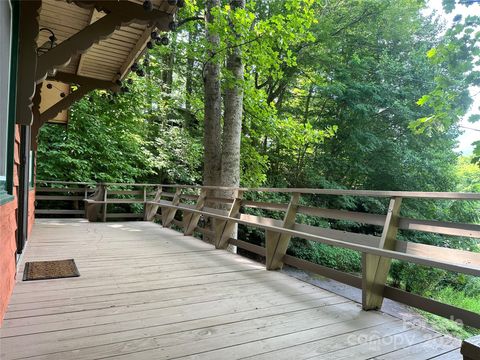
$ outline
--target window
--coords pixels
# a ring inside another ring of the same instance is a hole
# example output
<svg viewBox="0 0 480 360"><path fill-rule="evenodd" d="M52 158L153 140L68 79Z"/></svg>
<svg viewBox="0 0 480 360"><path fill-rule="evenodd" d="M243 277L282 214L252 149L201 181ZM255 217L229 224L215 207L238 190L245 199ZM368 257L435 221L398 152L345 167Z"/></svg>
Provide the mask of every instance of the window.
<svg viewBox="0 0 480 360"><path fill-rule="evenodd" d="M12 23L12 10L10 1L0 1L0 44L2 44L2 50L0 53L0 192L6 192L7 168L8 157L9 115L10 87L11 43Z"/></svg>

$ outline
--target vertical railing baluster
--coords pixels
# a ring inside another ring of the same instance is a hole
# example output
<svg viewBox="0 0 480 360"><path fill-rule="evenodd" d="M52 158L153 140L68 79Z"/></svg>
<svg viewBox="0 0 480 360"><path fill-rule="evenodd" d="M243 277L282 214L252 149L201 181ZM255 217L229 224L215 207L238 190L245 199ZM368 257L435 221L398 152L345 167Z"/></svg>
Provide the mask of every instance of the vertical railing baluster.
<svg viewBox="0 0 480 360"><path fill-rule="evenodd" d="M383 291L388 275L392 259L365 253L362 253L362 306L364 310L372 310L381 308L383 301ZM402 198L400 197L393 197L390 202L381 238L379 244L380 249L394 250L398 228Z"/></svg>

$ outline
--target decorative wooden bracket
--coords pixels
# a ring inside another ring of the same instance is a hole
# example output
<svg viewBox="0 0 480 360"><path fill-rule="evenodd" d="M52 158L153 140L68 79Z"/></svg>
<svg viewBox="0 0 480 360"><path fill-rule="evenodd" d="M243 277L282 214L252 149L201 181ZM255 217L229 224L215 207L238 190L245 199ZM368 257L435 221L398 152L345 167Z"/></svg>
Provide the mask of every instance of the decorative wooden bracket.
<svg viewBox="0 0 480 360"><path fill-rule="evenodd" d="M183 216L185 217L184 221L184 235L192 235L194 231L198 224L201 214L193 213L194 214L190 213ZM203 208L205 204L207 192L205 189L202 189L198 197L195 208L197 210L203 210Z"/></svg>
<svg viewBox="0 0 480 360"><path fill-rule="evenodd" d="M392 259L388 258L364 253L362 253L362 306L364 310L372 310L381 308L383 301L383 291L388 275ZM378 248L389 250L394 250L398 228L402 198L398 197L393 197L390 202L382 234Z"/></svg>
<svg viewBox="0 0 480 360"><path fill-rule="evenodd" d="M479 359L480 357L480 335L467 339L463 340L461 347L461 353L463 356L463 360L472 360Z"/></svg>
<svg viewBox="0 0 480 360"><path fill-rule="evenodd" d="M153 221L155 218L155 214L156 216L159 206L160 205L151 204L147 204L145 207L145 215L144 219L147 221ZM158 185L153 202L161 202L162 191L162 187Z"/></svg>
<svg viewBox="0 0 480 360"><path fill-rule="evenodd" d="M215 247L218 249L226 249L228 246L228 241L236 228L237 224L235 221L230 220L228 221L215 221ZM228 216L234 218L239 216L242 203L243 195L243 190L237 190L237 193L230 209Z"/></svg>
<svg viewBox="0 0 480 360"><path fill-rule="evenodd" d="M104 11L106 9L109 11L106 16L89 25L71 37L49 51L38 57L37 63L36 80L37 83L42 81L46 78L49 71L66 66L70 61L73 56L86 52L92 46L102 40L107 38L116 30L123 26L135 23L151 25L155 24L161 31L168 31L168 25L171 20L171 15L159 10L145 11L142 5L127 1L120 1L116 2L108 1L98 1L91 3L98 7L99 3Z"/></svg>
<svg viewBox="0 0 480 360"><path fill-rule="evenodd" d="M174 218L177 211L177 209L171 208L173 209L162 208L162 226L166 227L170 226ZM180 198L182 190L181 188L177 188L171 205L176 206L178 206L180 202Z"/></svg>
<svg viewBox="0 0 480 360"><path fill-rule="evenodd" d="M32 108L33 104L32 101L35 93L36 81L37 40L39 29L39 24L38 20L41 7L41 0L33 0L31 1L23 1L19 2L20 8L19 31L18 63L17 76L16 114L16 123L23 125L31 125L33 120Z"/></svg>
<svg viewBox="0 0 480 360"><path fill-rule="evenodd" d="M36 118L32 125L32 142L36 145L39 130L47 121L54 118L58 114L62 111L70 107L72 104L80 99L90 91L94 90L94 87L86 85L80 87L75 91L71 92L71 93L49 108L39 115L38 119Z"/></svg>
<svg viewBox="0 0 480 360"><path fill-rule="evenodd" d="M32 123L30 134L31 143L31 147L33 151L37 151L38 143L37 139L38 133L38 129L37 129L32 125L34 124L38 122L39 122L40 115L40 111L41 95L42 84L38 84L37 86L36 84L35 94L33 100L32 110L33 118L33 124Z"/></svg>
<svg viewBox="0 0 480 360"><path fill-rule="evenodd" d="M266 266L267 270L280 270L283 266L283 257L285 256L290 240L291 236L270 231L266 231ZM283 226L285 228L290 229L294 226L300 195L299 193L293 193L287 210L284 217Z"/></svg>
<svg viewBox="0 0 480 360"><path fill-rule="evenodd" d="M54 76L48 77L48 80L57 81L69 84L76 84L80 86L77 90L72 92L42 113L39 113L41 83L37 85L34 100L34 104L32 109L34 120L32 125L31 138L34 149L36 149L39 129L48 121L64 110L68 109L72 104L80 99L94 89L107 89L118 92L120 90L120 86L110 81L101 80L60 72L59 72Z"/></svg>

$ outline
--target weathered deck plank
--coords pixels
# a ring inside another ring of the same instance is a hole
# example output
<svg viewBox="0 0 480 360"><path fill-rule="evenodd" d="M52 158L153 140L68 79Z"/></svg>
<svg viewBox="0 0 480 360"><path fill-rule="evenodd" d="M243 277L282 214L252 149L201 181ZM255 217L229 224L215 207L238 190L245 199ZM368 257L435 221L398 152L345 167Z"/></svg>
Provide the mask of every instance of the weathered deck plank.
<svg viewBox="0 0 480 360"><path fill-rule="evenodd" d="M81 274L79 278L62 279L33 282L18 282L0 333L0 359L162 359L186 358L191 359L305 359L310 358L401 359L460 359L459 344L434 332L405 325L401 320L379 312L364 312L358 304L278 272L267 272L262 265L211 246L198 240L148 222L88 223L81 219L55 220L38 220L23 261L74 258Z"/></svg>

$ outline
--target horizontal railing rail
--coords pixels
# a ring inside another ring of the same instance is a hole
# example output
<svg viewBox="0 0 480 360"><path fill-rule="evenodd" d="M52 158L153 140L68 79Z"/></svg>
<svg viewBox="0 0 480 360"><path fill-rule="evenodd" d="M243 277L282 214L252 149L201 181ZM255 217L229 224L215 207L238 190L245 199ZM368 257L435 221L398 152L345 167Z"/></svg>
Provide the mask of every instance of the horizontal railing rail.
<svg viewBox="0 0 480 360"><path fill-rule="evenodd" d="M90 189L84 193L85 215L90 221L105 221L111 218L142 218L146 220L158 220L166 227L176 226L187 235L202 234L209 239L220 249L235 246L265 258L266 268L270 270L279 270L285 264L322 275L361 289L362 293L362 305L365 310L380 308L385 297L392 299L447 318L460 319L467 325L480 328L480 314L452 306L387 285L387 279L392 259L480 277L480 253L401 240L397 236L400 230L440 234L440 235L480 239L480 225L432 219L417 219L401 216L402 199L419 199L431 201L480 201L480 193L407 192L322 189L280 189L260 188L256 189L182 185L57 182L53 181L38 181L36 187L44 190L37 199L43 201L54 195L56 190L45 189L69 188L73 191L62 190L78 202L78 189ZM290 240L303 239L361 252L362 258L362 272L360 276L333 269L288 255L287 250ZM388 201L388 210L382 214L315 207L302 204L302 196L346 196L384 198ZM365 234L320 227L297 222L298 215L330 220L345 220L357 223L378 226L378 234ZM256 245L237 238L235 230L239 224L265 231L264 246ZM143 206L141 214L110 213L108 207L116 204L139 204ZM282 194L289 199L284 202L246 199L248 194L255 194L249 198L259 198L268 193ZM277 216L253 215L252 211L264 210ZM210 227L201 226L209 221Z"/></svg>

